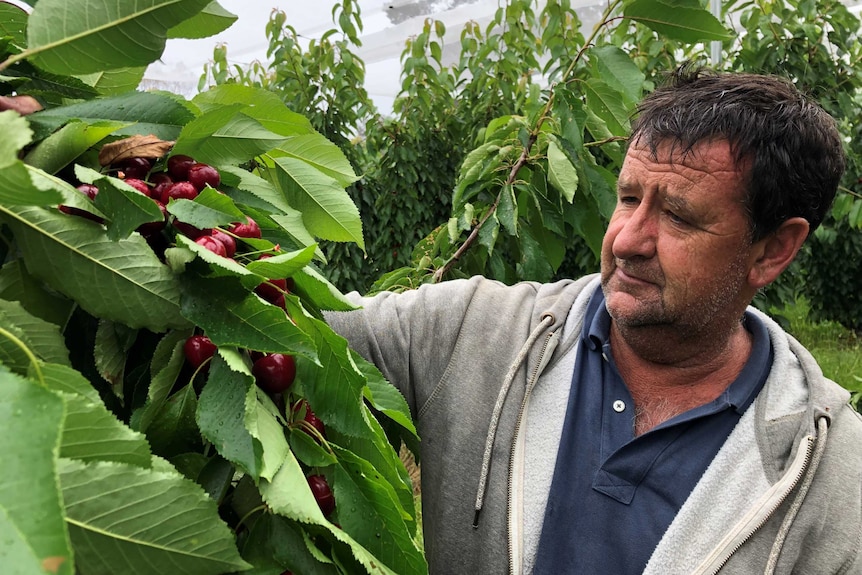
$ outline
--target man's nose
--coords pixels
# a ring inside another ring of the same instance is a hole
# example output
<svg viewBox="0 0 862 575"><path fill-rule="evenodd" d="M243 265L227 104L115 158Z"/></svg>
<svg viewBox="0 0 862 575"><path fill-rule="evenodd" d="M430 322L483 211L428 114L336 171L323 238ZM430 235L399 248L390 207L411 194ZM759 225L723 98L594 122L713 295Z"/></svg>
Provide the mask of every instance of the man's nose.
<svg viewBox="0 0 862 575"><path fill-rule="evenodd" d="M650 258L655 255L659 223L657 215L651 210L649 205L642 203L637 209L626 214L619 223L620 227L613 242L613 253L615 257L622 259L630 259L636 257Z"/></svg>

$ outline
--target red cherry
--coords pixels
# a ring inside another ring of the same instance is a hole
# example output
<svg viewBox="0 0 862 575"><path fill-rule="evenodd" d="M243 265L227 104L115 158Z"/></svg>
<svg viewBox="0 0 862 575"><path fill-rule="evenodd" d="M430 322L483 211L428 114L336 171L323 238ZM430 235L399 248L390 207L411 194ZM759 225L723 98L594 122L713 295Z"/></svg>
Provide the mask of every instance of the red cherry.
<svg viewBox="0 0 862 575"><path fill-rule="evenodd" d="M279 279L270 279L258 285L254 291L262 298L271 303L276 303L276 301L279 297L283 298L284 294L282 290L286 290L287 287L287 283L286 279Z"/></svg>
<svg viewBox="0 0 862 575"><path fill-rule="evenodd" d="M165 187L160 198L163 203L167 204L172 199L185 199L192 200L197 197L199 192L190 182L177 182Z"/></svg>
<svg viewBox="0 0 862 575"><path fill-rule="evenodd" d="M123 181L130 186L148 197L152 197L152 191L148 184L140 179L132 178L128 178Z"/></svg>
<svg viewBox="0 0 862 575"><path fill-rule="evenodd" d="M92 184L88 184L84 183L77 186L75 189L87 196L90 200L94 200L99 191L97 187Z"/></svg>
<svg viewBox="0 0 862 575"><path fill-rule="evenodd" d="M59 205L58 209L63 213L80 217L90 220L99 224L104 224L104 219L85 210L80 209L75 207L63 205Z"/></svg>
<svg viewBox="0 0 862 575"><path fill-rule="evenodd" d="M325 427L323 423L314 413L311 409L307 401L303 399L294 406L293 410L294 414L300 414L303 408L306 410L303 419L305 421L315 428L321 435L325 437Z"/></svg>
<svg viewBox="0 0 862 575"><path fill-rule="evenodd" d="M312 475L307 477L308 484L324 516L328 516L335 510L335 501L331 489L323 475Z"/></svg>
<svg viewBox="0 0 862 575"><path fill-rule="evenodd" d="M248 217L247 218L248 223L245 224L241 223L232 224L227 230L239 237L246 238L261 238L261 231L259 226L252 218Z"/></svg>
<svg viewBox="0 0 862 575"><path fill-rule="evenodd" d="M194 240L206 235L211 235L211 229L200 229L181 221L175 219L172 224L181 234Z"/></svg>
<svg viewBox="0 0 862 575"><path fill-rule="evenodd" d="M183 348L185 357L191 366L196 369L213 356L217 348L207 336L201 335L193 335L186 340Z"/></svg>
<svg viewBox="0 0 862 575"><path fill-rule="evenodd" d="M220 183L220 174L215 168L207 164L201 163L193 163L188 169L188 181L199 191L208 185L213 188L217 188Z"/></svg>
<svg viewBox="0 0 862 575"><path fill-rule="evenodd" d="M212 229L211 236L225 245L226 257L231 258L235 255L236 249L236 240L231 236L218 229Z"/></svg>
<svg viewBox="0 0 862 575"><path fill-rule="evenodd" d="M156 172L149 175L148 181L151 185L156 186L160 184L167 183L174 183L173 178L166 172Z"/></svg>
<svg viewBox="0 0 862 575"><path fill-rule="evenodd" d="M189 168L195 163L194 159L186 155L176 154L170 157L167 162L167 171L176 181L187 180L188 176Z"/></svg>
<svg viewBox="0 0 862 575"><path fill-rule="evenodd" d="M222 257L227 257L225 245L217 239L211 236L201 236L194 241L196 243L204 247L208 250Z"/></svg>
<svg viewBox="0 0 862 575"><path fill-rule="evenodd" d="M123 172L126 179L145 179L153 165L153 161L149 158L137 157L133 157L122 161L119 168Z"/></svg>
<svg viewBox="0 0 862 575"><path fill-rule="evenodd" d="M280 393L286 391L292 384L295 378L296 370L294 356L278 353L273 353L266 355L254 362L252 369L252 373L256 379L256 383L265 391L269 393Z"/></svg>
<svg viewBox="0 0 862 575"><path fill-rule="evenodd" d="M168 214L166 206L157 200L153 199L153 200L159 208L163 216L163 220L159 221L145 223L138 227L137 230L142 236L151 236L161 231L166 225Z"/></svg>

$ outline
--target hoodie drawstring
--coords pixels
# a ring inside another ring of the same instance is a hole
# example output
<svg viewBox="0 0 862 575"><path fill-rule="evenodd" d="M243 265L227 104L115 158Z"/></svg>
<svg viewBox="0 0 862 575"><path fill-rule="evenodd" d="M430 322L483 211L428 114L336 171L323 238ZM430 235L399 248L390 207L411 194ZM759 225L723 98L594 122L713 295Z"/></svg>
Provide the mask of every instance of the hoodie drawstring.
<svg viewBox="0 0 862 575"><path fill-rule="evenodd" d="M542 320L529 336L511 365L499 393L492 414L487 435L475 505L473 528L478 528L478 519L483 506L493 446L503 406L516 374L537 339L555 321L551 315L544 315Z"/></svg>
<svg viewBox="0 0 862 575"><path fill-rule="evenodd" d="M828 429L828 422L826 417L822 416L817 419L817 433L815 446L808 471L788 511L783 520L771 550L765 570L763 575L773 575L777 566L778 559L791 526L798 512L813 481L814 476L826 446L826 440Z"/></svg>

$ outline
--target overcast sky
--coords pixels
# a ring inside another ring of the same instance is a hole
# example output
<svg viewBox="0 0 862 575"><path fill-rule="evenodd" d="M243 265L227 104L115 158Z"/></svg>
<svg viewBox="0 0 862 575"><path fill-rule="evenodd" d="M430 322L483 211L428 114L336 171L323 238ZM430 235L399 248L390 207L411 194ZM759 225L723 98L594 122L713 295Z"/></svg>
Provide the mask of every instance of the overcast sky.
<svg viewBox="0 0 862 575"><path fill-rule="evenodd" d="M195 89L205 63L211 60L214 46L219 43L226 43L231 63L247 64L255 60L265 61L268 44L264 28L273 9L281 9L287 14L287 23L295 27L300 34L307 37L316 37L334 26L331 15L333 2L317 0L218 0L225 9L237 15L238 19L231 28L216 36L200 40L170 40L162 59L150 66L146 76L148 80L177 84L171 88L190 96ZM465 22L472 20L487 24L499 4L497 0L359 0L363 26L362 39L363 45L358 54L366 64L366 88L381 109L389 107L399 89L400 57L406 37L420 33L425 17L430 14L447 24L447 42L456 47L459 43L458 36Z"/></svg>

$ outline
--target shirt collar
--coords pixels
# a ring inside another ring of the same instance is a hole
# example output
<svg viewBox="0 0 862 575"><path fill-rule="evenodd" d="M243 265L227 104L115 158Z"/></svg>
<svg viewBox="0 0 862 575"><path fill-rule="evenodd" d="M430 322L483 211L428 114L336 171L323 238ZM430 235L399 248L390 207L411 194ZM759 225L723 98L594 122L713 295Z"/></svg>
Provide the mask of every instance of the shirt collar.
<svg viewBox="0 0 862 575"><path fill-rule="evenodd" d="M716 401L735 408L740 414L753 402L766 380L772 363L772 347L766 327L760 319L750 312L745 312L742 325L752 334L752 347L751 354L739 375ZM609 349L609 341L611 318L607 310L601 286L597 286L587 306L581 337L584 344L590 351L601 353ZM605 352L606 359L613 364L613 355Z"/></svg>

